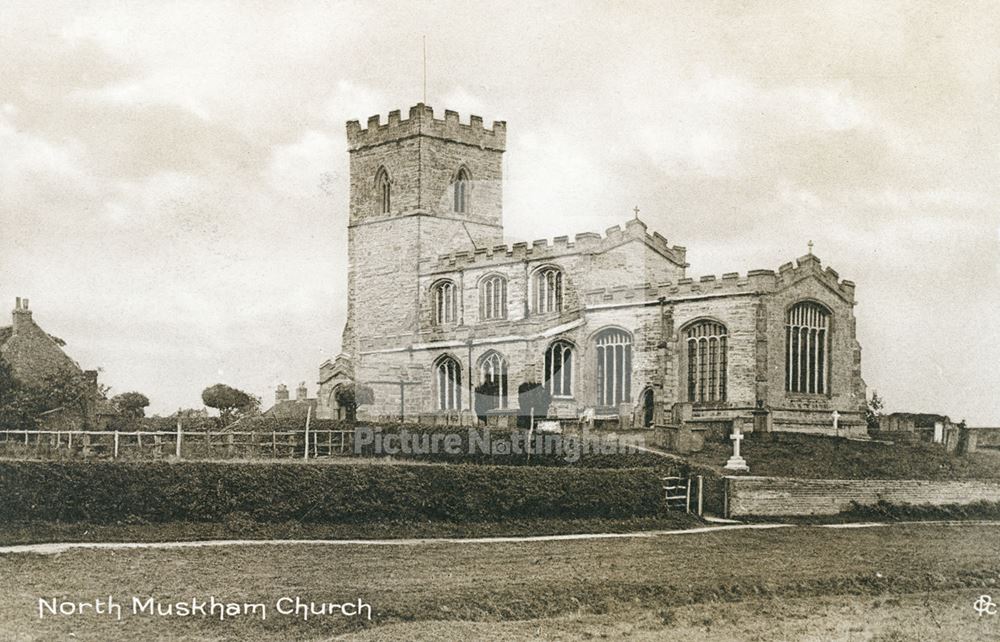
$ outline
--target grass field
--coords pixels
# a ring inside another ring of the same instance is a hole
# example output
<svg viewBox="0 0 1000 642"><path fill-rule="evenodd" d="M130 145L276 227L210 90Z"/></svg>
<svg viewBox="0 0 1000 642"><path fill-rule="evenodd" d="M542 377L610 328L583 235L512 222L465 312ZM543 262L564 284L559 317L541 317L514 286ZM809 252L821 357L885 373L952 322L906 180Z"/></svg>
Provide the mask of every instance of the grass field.
<svg viewBox="0 0 1000 642"><path fill-rule="evenodd" d="M814 527L676 535L660 538L503 544L437 544L374 546L301 546L119 551L76 550L53 556L21 554L0 556L0 629L8 639L178 639L320 639L345 632L372 639L519 639L527 636L569 639L592 636L698 639L710 631L713 639L796 639L808 634L815 639L868 639L899 640L924 632L923 639L981 639L984 630L1000 635L1000 616L978 618L970 605L977 595L992 592L1000 599L1000 531L995 527L968 525L947 527L929 524L837 530ZM318 601L364 600L374 608L372 623L340 617L316 617L306 622L292 617L213 619L125 615L122 622L95 615L37 619L37 598L91 599L110 594L127 603L131 596L155 596L165 602L214 596L221 600L272 603L283 595ZM893 621L908 614L920 617L910 623ZM919 607L931 594L935 608Z"/></svg>
<svg viewBox="0 0 1000 642"><path fill-rule="evenodd" d="M298 522L264 523L238 518L220 522L179 522L157 523L128 522L116 524L33 522L0 524L0 546L49 542L184 541L214 539L368 539L401 538L485 537L573 534L578 533L621 533L654 530L672 530L704 525L697 517L681 512L672 512L656 517L624 519L533 519L481 522L413 521L319 524Z"/></svg>

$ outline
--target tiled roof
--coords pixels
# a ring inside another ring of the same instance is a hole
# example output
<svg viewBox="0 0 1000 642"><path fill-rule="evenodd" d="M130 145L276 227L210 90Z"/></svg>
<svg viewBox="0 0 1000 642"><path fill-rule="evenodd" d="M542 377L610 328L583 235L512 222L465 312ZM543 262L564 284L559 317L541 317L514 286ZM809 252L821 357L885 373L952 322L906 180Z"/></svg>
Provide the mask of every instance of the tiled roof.
<svg viewBox="0 0 1000 642"><path fill-rule="evenodd" d="M6 326L4 327L0 327L0 345L2 345L9 339L13 332L12 326Z"/></svg>

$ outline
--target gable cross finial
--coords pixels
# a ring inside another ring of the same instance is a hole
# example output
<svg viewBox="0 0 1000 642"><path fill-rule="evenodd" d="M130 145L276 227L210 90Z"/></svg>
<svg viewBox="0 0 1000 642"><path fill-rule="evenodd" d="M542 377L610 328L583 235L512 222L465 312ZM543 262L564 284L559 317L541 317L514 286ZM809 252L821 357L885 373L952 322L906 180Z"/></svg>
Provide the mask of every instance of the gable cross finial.
<svg viewBox="0 0 1000 642"><path fill-rule="evenodd" d="M635 219L638 219L640 208L636 205L633 210L635 215Z"/></svg>
<svg viewBox="0 0 1000 642"><path fill-rule="evenodd" d="M813 254L813 248L814 244L812 240L809 240L807 246L808 244L808 254L811 255Z"/></svg>

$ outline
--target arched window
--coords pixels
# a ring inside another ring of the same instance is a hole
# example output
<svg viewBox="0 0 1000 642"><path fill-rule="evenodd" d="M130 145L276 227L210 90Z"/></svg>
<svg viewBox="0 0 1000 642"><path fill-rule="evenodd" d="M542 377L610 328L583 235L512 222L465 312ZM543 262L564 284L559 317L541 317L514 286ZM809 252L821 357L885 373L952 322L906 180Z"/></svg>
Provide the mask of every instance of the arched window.
<svg viewBox="0 0 1000 642"><path fill-rule="evenodd" d="M786 322L786 391L798 393L817 394L828 394L829 359L828 354L830 312L820 304L812 302L800 302L788 310Z"/></svg>
<svg viewBox="0 0 1000 642"><path fill-rule="evenodd" d="M480 360L480 383L490 383L495 385L496 395L496 404L494 408L508 408L508 367L506 359L501 355L494 351L490 351Z"/></svg>
<svg viewBox="0 0 1000 642"><path fill-rule="evenodd" d="M614 407L623 402L630 401L632 358L632 338L629 333L619 329L611 328L600 332L596 338L597 378L597 406Z"/></svg>
<svg viewBox="0 0 1000 642"><path fill-rule="evenodd" d="M485 320L502 319L507 317L507 280L501 275L491 275L482 280L479 287L480 295L480 319Z"/></svg>
<svg viewBox="0 0 1000 642"><path fill-rule="evenodd" d="M550 345L545 354L545 369L544 376L546 388L553 397L571 397L573 393L573 345L563 340L557 340Z"/></svg>
<svg viewBox="0 0 1000 642"><path fill-rule="evenodd" d="M457 289L455 283L449 280L436 282L432 288L433 319L434 325L439 325L455 323L457 316Z"/></svg>
<svg viewBox="0 0 1000 642"><path fill-rule="evenodd" d="M384 167L380 167L376 174L375 187L376 185L376 195L378 206L378 212L382 214L390 213L391 209L391 186L388 174Z"/></svg>
<svg viewBox="0 0 1000 642"><path fill-rule="evenodd" d="M535 313L540 313L558 312L562 310L563 302L563 274L557 267L547 266L536 271L533 276L533 308Z"/></svg>
<svg viewBox="0 0 1000 642"><path fill-rule="evenodd" d="M688 401L696 403L726 401L727 369L727 341L728 333L726 327L720 323L706 320L698 322L688 328L686 332L687 352L687 373Z"/></svg>
<svg viewBox="0 0 1000 642"><path fill-rule="evenodd" d="M453 182L453 210L457 213L467 213L469 206L469 193L471 182L470 175L464 167L459 169Z"/></svg>
<svg viewBox="0 0 1000 642"><path fill-rule="evenodd" d="M437 410L461 410L461 366L455 359L449 356L442 356L435 363L434 369L437 405Z"/></svg>

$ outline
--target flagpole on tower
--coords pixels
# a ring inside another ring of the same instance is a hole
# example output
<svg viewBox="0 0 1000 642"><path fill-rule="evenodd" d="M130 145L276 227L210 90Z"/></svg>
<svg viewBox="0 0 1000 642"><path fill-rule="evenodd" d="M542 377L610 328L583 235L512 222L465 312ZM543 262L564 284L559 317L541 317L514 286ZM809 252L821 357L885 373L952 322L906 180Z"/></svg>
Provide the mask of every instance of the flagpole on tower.
<svg viewBox="0 0 1000 642"><path fill-rule="evenodd" d="M422 35L422 39L423 61L423 103L426 104L427 100L427 67L426 44L426 35Z"/></svg>

